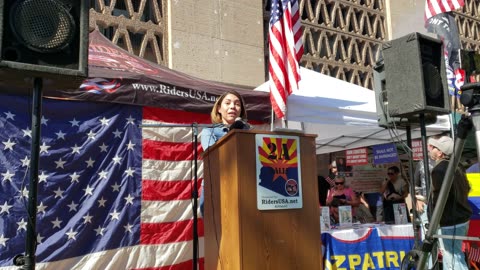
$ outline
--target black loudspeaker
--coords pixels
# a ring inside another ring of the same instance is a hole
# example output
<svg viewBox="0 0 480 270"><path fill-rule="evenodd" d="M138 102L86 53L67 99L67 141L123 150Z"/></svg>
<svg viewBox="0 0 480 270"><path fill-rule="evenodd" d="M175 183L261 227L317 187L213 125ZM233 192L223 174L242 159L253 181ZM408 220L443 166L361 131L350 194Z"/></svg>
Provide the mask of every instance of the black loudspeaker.
<svg viewBox="0 0 480 270"><path fill-rule="evenodd" d="M382 59L381 61L377 62L373 70L374 84L375 97L376 103L376 108L378 120L378 125L382 127L390 128L401 124L401 123L405 124L409 120L406 118L404 118L392 117L388 114L388 94L386 89L386 85L384 63Z"/></svg>
<svg viewBox="0 0 480 270"><path fill-rule="evenodd" d="M384 61L380 60L375 64L373 71L376 106L378 124L380 127L391 128L399 128L403 129L407 127L418 127L420 121L419 117L413 115L409 115L409 117L395 117L390 115L388 111L389 109L389 98L387 88L388 86L386 82L385 76L385 72ZM436 122L436 115L430 114L425 114L425 124L431 124Z"/></svg>
<svg viewBox="0 0 480 270"><path fill-rule="evenodd" d="M388 115L395 117L402 117L413 118L421 114L433 116L449 113L449 102L444 53L441 41L419 33L412 33L403 37L384 43L382 51L383 55L385 76L385 87L388 98Z"/></svg>
<svg viewBox="0 0 480 270"><path fill-rule="evenodd" d="M88 22L89 4L87 0L0 0L0 70L3 69L2 80L9 79L11 75L22 76L43 77L61 80L78 81L77 79L85 78L88 74Z"/></svg>

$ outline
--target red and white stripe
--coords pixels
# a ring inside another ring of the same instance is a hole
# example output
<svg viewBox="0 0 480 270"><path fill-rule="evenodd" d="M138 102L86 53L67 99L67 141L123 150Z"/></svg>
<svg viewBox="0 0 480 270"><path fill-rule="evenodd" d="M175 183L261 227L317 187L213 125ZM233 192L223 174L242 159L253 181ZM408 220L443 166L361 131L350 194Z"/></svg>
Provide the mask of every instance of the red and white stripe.
<svg viewBox="0 0 480 270"><path fill-rule="evenodd" d="M141 235L140 244L161 249L163 253L163 259L148 268L139 267L134 269L192 269L193 257L193 218L191 194L194 183L194 162L192 134L192 127L156 127L142 129L143 146L142 161L142 199L141 222ZM209 115L168 110L148 107L143 110L143 124L186 124L194 122L205 124L211 123ZM199 269L203 269L203 220L199 217L198 222L199 246ZM203 160L197 159L197 187L199 191L203 177ZM199 156L202 150L199 142L197 148Z"/></svg>
<svg viewBox="0 0 480 270"><path fill-rule="evenodd" d="M302 33L301 26L301 21L299 12L298 1L290 1L287 8L284 12L282 18L269 28L269 71L270 97L273 109L278 118L282 118L286 115L287 105L287 97L294 91L298 89L298 82L300 81L299 66L299 61L303 53Z"/></svg>
<svg viewBox="0 0 480 270"><path fill-rule="evenodd" d="M468 258L470 261L479 262L480 262L480 248L471 246L470 247L468 251Z"/></svg>
<svg viewBox="0 0 480 270"><path fill-rule="evenodd" d="M328 176L324 179L330 184L331 187L335 186L335 178L333 179Z"/></svg>
<svg viewBox="0 0 480 270"><path fill-rule="evenodd" d="M448 12L459 9L460 8L464 6L464 0L426 0L425 11L425 20L427 20L432 17L438 14Z"/></svg>

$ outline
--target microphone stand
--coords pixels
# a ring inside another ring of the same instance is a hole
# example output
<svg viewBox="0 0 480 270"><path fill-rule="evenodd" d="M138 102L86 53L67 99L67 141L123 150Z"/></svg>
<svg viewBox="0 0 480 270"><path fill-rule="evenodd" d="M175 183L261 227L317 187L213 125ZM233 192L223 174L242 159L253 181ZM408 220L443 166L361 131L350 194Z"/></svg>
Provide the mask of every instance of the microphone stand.
<svg viewBox="0 0 480 270"><path fill-rule="evenodd" d="M197 148L198 142L198 127L212 127L212 125L201 125L197 123L187 124L169 124L148 124L140 125L141 128L160 127L160 128L177 127L191 127L193 131L194 139L193 156L194 154L194 183L192 193L191 192L193 203L192 207L193 213L193 270L197 270L199 245L198 242L198 217L197 213L198 205L198 176L197 172L198 170L197 166L198 152Z"/></svg>

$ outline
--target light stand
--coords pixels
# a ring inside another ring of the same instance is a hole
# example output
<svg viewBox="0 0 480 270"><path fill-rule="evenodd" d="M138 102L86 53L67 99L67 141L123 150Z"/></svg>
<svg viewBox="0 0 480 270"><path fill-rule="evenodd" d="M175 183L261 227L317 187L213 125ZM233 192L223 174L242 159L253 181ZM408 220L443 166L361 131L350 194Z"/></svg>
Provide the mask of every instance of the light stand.
<svg viewBox="0 0 480 270"><path fill-rule="evenodd" d="M42 78L34 78L34 85L32 103L32 140L31 149L30 172L28 200L28 215L25 245L25 255L21 254L14 257L14 266L20 266L19 269L26 270L35 270L35 255L37 242L36 237L36 223L37 201L37 190L39 161L39 150L41 131L42 99Z"/></svg>
<svg viewBox="0 0 480 270"><path fill-rule="evenodd" d="M411 262L410 266L416 265L415 269L425 269L426 262L429 254L435 245L436 238L443 237L435 234L439 227L439 225L453 181L453 177L456 169L460 161L460 158L464 148L465 140L470 130L474 127L476 136L479 134L480 128L480 99L476 97L480 95L475 92L480 90L480 83L472 83L468 84L465 84L462 89L466 95L462 94L461 103L470 109L467 109L471 116L463 117L458 124L454 146L455 146L454 152L449 162L445 176L440 190L438 199L431 218L429 222L429 228L424 241L419 250L412 250L406 255L407 259ZM478 146L480 140L476 137L477 145L477 155L480 155L480 150ZM466 239L466 237L459 237L455 236L454 238L459 240ZM428 166L428 162L424 165ZM476 237L475 240L480 238Z"/></svg>
<svg viewBox="0 0 480 270"><path fill-rule="evenodd" d="M197 166L198 152L197 148L198 142L198 127L212 127L212 125L200 125L197 123L193 123L191 124L145 124L140 126L141 128L154 127L166 128L179 127L191 127L193 131L194 142L193 146L194 172L194 180L193 189L191 193L193 202L192 206L193 214L193 261L193 270L197 270L199 245L198 242L198 217L197 213L198 207L198 176L197 172L198 170Z"/></svg>
<svg viewBox="0 0 480 270"><path fill-rule="evenodd" d="M434 244L437 240L434 236L438 229L439 225L446 203L454 178L453 178L455 171L458 166L465 142L466 137L472 126L471 118L466 117L461 119L457 127L457 132L454 152L449 162L445 176L440 190L438 199L431 218L429 222L429 227L423 244L418 263L419 269L424 269L428 255L432 250ZM480 115L474 116L472 114L472 118L480 116Z"/></svg>

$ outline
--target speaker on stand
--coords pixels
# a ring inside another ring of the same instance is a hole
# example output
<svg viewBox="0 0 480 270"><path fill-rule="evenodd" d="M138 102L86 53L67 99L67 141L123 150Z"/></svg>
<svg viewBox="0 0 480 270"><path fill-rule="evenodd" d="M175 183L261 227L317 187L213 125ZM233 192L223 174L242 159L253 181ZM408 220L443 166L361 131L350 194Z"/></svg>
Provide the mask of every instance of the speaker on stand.
<svg viewBox="0 0 480 270"><path fill-rule="evenodd" d="M412 33L400 38L384 43L382 49L383 61L379 61L374 70L375 91L377 103L377 113L379 117L379 125L390 127L396 123L407 127L407 144L411 147L410 127L417 124L420 128L423 147L423 164L428 164L426 133L426 125L435 122L437 115L448 114L450 110L445 64L444 50L441 41L419 33ZM414 206L412 208L414 216L413 222L416 246L420 241L420 226L421 222ZM424 166L426 187L428 194L430 179L428 166ZM413 175L413 161L410 157L410 175ZM414 195L415 182L411 187L410 193ZM415 196L412 196L412 201L415 206Z"/></svg>
<svg viewBox="0 0 480 270"><path fill-rule="evenodd" d="M419 127L419 117L412 114L404 116L396 117L390 115L389 110L389 95L388 86L385 76L385 65L383 59L379 59L376 64L373 68L374 86L377 116L378 126L386 128L404 129L407 127ZM432 113L426 115L426 124L431 124L435 123L437 119L436 114L430 114Z"/></svg>
<svg viewBox="0 0 480 270"><path fill-rule="evenodd" d="M88 67L88 0L0 0L0 69L11 78L11 75L50 78L54 80L60 80L77 82L76 78L81 79L87 77Z"/></svg>
<svg viewBox="0 0 480 270"><path fill-rule="evenodd" d="M400 38L384 43L382 51L384 59L386 93L388 97L388 114L393 117L405 117L410 118L410 122L419 123L423 147L424 160L424 164L428 164L427 148L426 141L426 124L437 115L446 114L450 113L450 101L448 90L445 63L444 49L441 41L437 39L418 33L412 33ZM427 169L424 174L428 177L429 173ZM429 189L427 178L427 192Z"/></svg>
<svg viewBox="0 0 480 270"><path fill-rule="evenodd" d="M388 96L388 112L390 116L397 117L406 117L417 116L420 114L428 115L449 114L449 100L443 48L441 41L419 33L412 33L403 37L384 43L382 51L384 60L385 70L386 91Z"/></svg>
<svg viewBox="0 0 480 270"><path fill-rule="evenodd" d="M28 202L27 207L28 220L25 245L25 254L21 254L15 257L14 264L24 269L35 269L36 232L37 190L39 159L40 130L42 111L42 95L43 79L47 78L64 87L78 87L82 80L87 77L88 45L88 14L89 4L87 0L0 0L0 80L11 84L15 84L23 81L27 78L34 78L32 100L32 136Z"/></svg>

